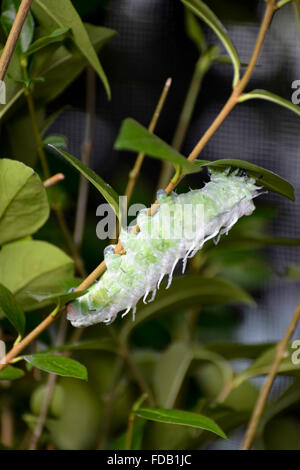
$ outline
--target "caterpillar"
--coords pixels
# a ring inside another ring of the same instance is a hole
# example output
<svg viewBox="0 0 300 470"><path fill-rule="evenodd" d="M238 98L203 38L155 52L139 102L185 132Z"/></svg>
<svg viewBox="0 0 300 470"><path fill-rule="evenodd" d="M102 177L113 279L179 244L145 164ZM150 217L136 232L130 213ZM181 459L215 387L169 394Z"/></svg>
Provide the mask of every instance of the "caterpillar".
<svg viewBox="0 0 300 470"><path fill-rule="evenodd" d="M114 245L107 246L103 253L107 269L99 281L89 288L88 292L70 303L67 309L67 316L74 327L82 327L101 322L108 324L114 321L119 312L123 312L122 317L132 309L134 318L137 303L142 297L145 304L148 296L153 293L149 301L153 301L164 276L169 275L167 289L171 284L173 272L179 260L183 260L182 272L185 271L187 260L200 250L205 242L214 237L217 242L221 235L228 232L238 219L245 215L250 215L255 209L252 199L260 193L255 180L237 170L231 173L229 169L224 172L211 171L209 180L202 189L194 190L181 194L172 193L169 197L162 189L158 193L159 210L149 218L146 210L141 210L137 217L137 223L140 229L139 233L132 233L128 230L121 230L120 240L125 250L123 255L114 253ZM197 214L186 208L199 209ZM167 214L170 218L166 224Z"/></svg>

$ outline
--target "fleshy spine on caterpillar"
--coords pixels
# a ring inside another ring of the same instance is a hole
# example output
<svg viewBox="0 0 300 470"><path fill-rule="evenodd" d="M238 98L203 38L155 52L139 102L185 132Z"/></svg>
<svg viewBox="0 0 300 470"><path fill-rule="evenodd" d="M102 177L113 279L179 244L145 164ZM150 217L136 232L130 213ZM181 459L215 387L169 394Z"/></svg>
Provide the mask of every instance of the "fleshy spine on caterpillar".
<svg viewBox="0 0 300 470"><path fill-rule="evenodd" d="M159 210L150 218L145 210L140 212L136 220L141 230L137 233L131 233L127 230L121 230L120 240L125 250L123 255L114 253L114 246L110 245L103 251L107 269L99 281L89 288L87 293L67 305L67 317L76 328L102 322L109 324L114 321L118 313L124 311L122 318L132 309L134 319L137 303L142 297L145 304L148 295L153 292L149 302L153 301L165 275L169 275L167 288L171 285L174 270L179 260L183 259L182 273L186 268L187 260L195 255L210 238L218 242L222 234L227 233L242 216L251 214L255 208L252 199L260 194L261 187L256 186L256 181L239 170L232 172L228 169L223 172L211 170L210 181L201 189L181 194L172 193L168 197L163 190L158 191Z"/></svg>

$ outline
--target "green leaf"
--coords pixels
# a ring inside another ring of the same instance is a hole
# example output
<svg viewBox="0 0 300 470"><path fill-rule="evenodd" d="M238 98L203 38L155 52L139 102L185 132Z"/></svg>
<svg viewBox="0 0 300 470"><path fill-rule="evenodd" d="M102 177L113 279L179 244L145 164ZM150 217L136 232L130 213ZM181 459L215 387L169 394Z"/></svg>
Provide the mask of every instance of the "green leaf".
<svg viewBox="0 0 300 470"><path fill-rule="evenodd" d="M111 352L117 354L119 351L117 346L115 342L110 338L102 338L96 339L87 340L76 343L62 345L53 347L47 350L47 352L54 351L72 351L91 350L95 350Z"/></svg>
<svg viewBox="0 0 300 470"><path fill-rule="evenodd" d="M7 36L8 36L12 26L21 3L21 0L3 0L2 3L1 24ZM26 52L31 44L34 32L34 22L33 17L30 10L27 15L19 37L17 44L17 50L22 53Z"/></svg>
<svg viewBox="0 0 300 470"><path fill-rule="evenodd" d="M200 160L196 160L192 162L189 161L174 149L159 138L151 133L143 126L131 118L124 120L118 137L115 143L115 148L121 150L131 150L145 153L150 156L171 162L175 168L181 167L183 175L200 171L202 166L208 166L216 169L232 167L246 170L249 175L255 177L261 185L290 199L294 200L294 191L292 185L274 173L261 167L245 161L237 159L221 159L213 162Z"/></svg>
<svg viewBox="0 0 300 470"><path fill-rule="evenodd" d="M6 92L6 104L0 106L0 118L3 123L3 118L10 111L24 94L24 86L18 82L23 78L23 72L21 67L19 58L18 54L13 54L10 61L5 78ZM3 47L4 46L0 46L0 52L2 55Z"/></svg>
<svg viewBox="0 0 300 470"><path fill-rule="evenodd" d="M54 388L53 388L49 405L48 411L48 415L53 417L60 418L64 405L64 393L63 388L61 384L55 384ZM48 390L47 383L37 386L39 387L35 388L30 398L30 408L33 413L37 416L39 416L43 408L43 403Z"/></svg>
<svg viewBox="0 0 300 470"><path fill-rule="evenodd" d="M14 81L13 86L13 92L11 92L6 86L6 101L7 101L5 105L1 105L0 114L0 119L2 120L3 118L10 109L14 107L14 105L18 102L20 98L24 96L24 86L19 83ZM8 82L12 83L12 80L9 80L9 76L7 79L6 77L6 83Z"/></svg>
<svg viewBox="0 0 300 470"><path fill-rule="evenodd" d="M45 292L36 292L26 291L26 294L30 297L38 302L43 303L45 303L45 301L53 303L60 303L60 307L71 301L85 294L87 292L85 291L62 292L53 293Z"/></svg>
<svg viewBox="0 0 300 470"><path fill-rule="evenodd" d="M288 266L286 270L285 277L289 278L290 279L300 279L300 266L298 266L294 264Z"/></svg>
<svg viewBox="0 0 300 470"><path fill-rule="evenodd" d="M0 315L5 316L14 327L20 335L23 333L25 328L25 322L26 322L24 313L21 307L17 303L14 297L10 291L0 283Z"/></svg>
<svg viewBox="0 0 300 470"><path fill-rule="evenodd" d="M41 354L28 355L24 356L24 360L33 366L39 369L49 373L53 373L60 376L71 377L83 380L87 380L87 371L86 367L81 364L73 359L57 355L55 355L40 353Z"/></svg>
<svg viewBox="0 0 300 470"><path fill-rule="evenodd" d="M49 205L45 189L39 177L33 170L22 163L17 161L6 159L0 159L0 192L1 196L0 203L0 244L30 235L36 232L46 221L49 215Z"/></svg>
<svg viewBox="0 0 300 470"><path fill-rule="evenodd" d="M26 53L27 57L46 47L52 44L60 43L66 39L70 30L70 28L60 28L55 30L49 34L42 37L33 42L28 49Z"/></svg>
<svg viewBox="0 0 300 470"><path fill-rule="evenodd" d="M53 145L54 147L65 148L67 147L67 139L65 136L56 134L52 134L54 135L49 135L43 139L43 145L47 146L48 145Z"/></svg>
<svg viewBox="0 0 300 470"><path fill-rule="evenodd" d="M195 361L209 362L214 364L221 379L222 388L226 383L231 382L233 376L233 372L225 360L214 352L206 349L197 345L189 344L178 342L171 345L166 351L161 354L159 359L156 363L154 371L154 387L157 403L165 408L172 408L175 404L177 398L191 364Z"/></svg>
<svg viewBox="0 0 300 470"><path fill-rule="evenodd" d="M251 296L245 291L239 287L225 281L221 279L204 277L200 275L191 274L175 278L171 286L168 290L163 289L163 283L156 297L155 302L145 305L140 302L135 322L125 322L121 334L122 338L127 338L134 328L155 315L162 315L179 311L185 312L190 307L196 308L205 305L220 305L234 303L243 303L250 304L254 302Z"/></svg>
<svg viewBox="0 0 300 470"><path fill-rule="evenodd" d="M190 162L182 155L161 139L150 132L143 126L133 119L128 118L123 121L120 132L115 143L114 148L121 150L130 150L138 152L143 152L147 155L162 160L166 160L173 164L175 168L181 167L182 171L182 174L188 174L201 171L202 162L198 161Z"/></svg>
<svg viewBox="0 0 300 470"><path fill-rule="evenodd" d="M1 140L8 150L9 154L13 155L14 159L22 162L30 167L35 168L37 163L38 155L32 123L27 106L23 106L18 108L16 113L8 114L4 123L3 135L4 139ZM36 110L36 116L39 126L43 122L45 114L45 108L37 105ZM19 104L21 105L21 99Z"/></svg>
<svg viewBox="0 0 300 470"><path fill-rule="evenodd" d="M249 379L255 377L268 374L269 371L274 361L276 352L276 346L267 349L253 362L249 368L239 374L234 380L234 386L236 387L243 383L244 381ZM293 361L293 353L297 354L296 350L289 345L288 353L281 363L278 372L280 374L295 375L293 374L299 375L300 367L300 362L298 365L297 361Z"/></svg>
<svg viewBox="0 0 300 470"><path fill-rule="evenodd" d="M295 199L293 186L285 180L276 174L272 172L254 164L249 162L237 159L222 159L212 162L205 162L206 165L215 169L232 167L233 168L237 168L245 170L249 175L257 179L258 184L272 191L282 195L294 201Z"/></svg>
<svg viewBox="0 0 300 470"><path fill-rule="evenodd" d="M261 419L261 427L263 428L265 424L275 416L281 413L285 410L300 402L300 382L298 378L294 378L294 383L287 388L281 395L265 407L264 412Z"/></svg>
<svg viewBox="0 0 300 470"><path fill-rule="evenodd" d="M299 106L294 104L290 101L283 98L275 94L265 90L256 89L252 91L244 94L239 98L239 101L242 102L252 99L261 99L269 101L277 104L282 106L299 115L300 115L300 108Z"/></svg>
<svg viewBox="0 0 300 470"><path fill-rule="evenodd" d="M300 449L300 438L298 420L291 416L277 416L271 420L271 422L266 424L263 434L263 445L264 450L269 450L284 451L288 450L299 451Z"/></svg>
<svg viewBox="0 0 300 470"><path fill-rule="evenodd" d="M141 408L134 412L138 416L147 420L159 422L163 423L174 424L193 427L198 428L212 432L225 439L226 439L226 436L219 426L211 419L205 416L196 413L185 411L172 409L172 410L156 408Z"/></svg>
<svg viewBox="0 0 300 470"><path fill-rule="evenodd" d="M154 389L157 403L165 408L171 408L173 407L187 372L193 359L193 353L186 343L173 343L166 351L161 354L154 370Z"/></svg>
<svg viewBox="0 0 300 470"><path fill-rule="evenodd" d="M299 0L278 0L277 7L278 9L284 6L289 3L294 2L296 6L298 3L299 5ZM296 7L297 9L297 6ZM299 6L298 7L299 9Z"/></svg>
<svg viewBox="0 0 300 470"><path fill-rule="evenodd" d="M194 43L197 47L200 53L204 53L206 49L206 43L204 35L201 27L199 23L195 17L193 13L192 13L187 9L185 9L185 29L188 36Z"/></svg>
<svg viewBox="0 0 300 470"><path fill-rule="evenodd" d="M98 74L103 83L108 97L110 98L110 87L105 73L99 60L96 52L90 40L89 36L81 19L76 10L73 6L70 0L66 0L62 3L61 0L34 0L32 7L32 11L42 25L49 30L60 28L70 28L74 42L82 54L88 61Z"/></svg>
<svg viewBox="0 0 300 470"><path fill-rule="evenodd" d="M206 343L205 348L220 355L224 358L229 359L247 358L254 359L256 358L263 352L274 345L273 343L244 344L238 343L227 342L221 343L217 343L213 342L211 343Z"/></svg>
<svg viewBox="0 0 300 470"><path fill-rule="evenodd" d="M94 185L106 200L111 206L115 212L118 218L119 216L119 196L112 187L108 184L98 175L92 170L85 166L81 161L69 154L57 148L53 145L49 145L50 148L52 148L63 157L84 176Z"/></svg>
<svg viewBox="0 0 300 470"><path fill-rule="evenodd" d="M205 3L200 0L182 0L185 6L189 8L198 16L212 28L219 38L223 44L227 51L232 61L234 69L234 74L233 85L236 85L240 77L240 60L237 52L235 47L232 42L225 28L216 16Z"/></svg>
<svg viewBox="0 0 300 470"><path fill-rule="evenodd" d="M26 292L39 292L44 291L56 293L61 292L64 281L72 277L74 269L73 260L57 247L46 242L34 240L26 241L22 240L4 245L0 253L0 282L14 294L17 302L20 303L25 311L40 308L43 306L51 304L52 300L39 303L32 299Z"/></svg>
<svg viewBox="0 0 300 470"><path fill-rule="evenodd" d="M43 103L47 103L52 101L63 92L84 69L88 62L75 46L67 48L61 45L49 59L48 49L41 50L34 55L34 62L32 66L32 76L43 76L45 79L45 83L37 84L35 88L35 99ZM96 51L99 51L102 46L116 34L114 30L108 28L95 26L85 23L85 27L88 33L91 42Z"/></svg>
<svg viewBox="0 0 300 470"><path fill-rule="evenodd" d="M18 368L9 365L4 368L4 369L0 371L0 381L3 380L15 380L21 378L25 375L24 371Z"/></svg>

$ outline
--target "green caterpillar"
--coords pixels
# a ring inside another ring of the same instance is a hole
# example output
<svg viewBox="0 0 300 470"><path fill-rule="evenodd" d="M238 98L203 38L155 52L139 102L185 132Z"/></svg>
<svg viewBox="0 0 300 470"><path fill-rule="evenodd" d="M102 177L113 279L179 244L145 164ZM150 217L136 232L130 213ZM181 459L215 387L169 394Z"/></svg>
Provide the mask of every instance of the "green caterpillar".
<svg viewBox="0 0 300 470"><path fill-rule="evenodd" d="M177 195L173 193L168 197L163 190L158 193L159 209L153 216L149 217L146 210L140 212L136 220L141 230L136 234L125 230L121 230L120 239L126 253L123 255L115 254L113 244L106 248L104 254L107 269L99 281L92 286L87 293L68 304L68 318L74 327L82 327L101 322L110 324L121 311L125 316L132 308L134 317L137 302L143 297L144 303L151 291L152 295L149 301L154 300L156 292L164 276L169 275L168 288L171 283L174 269L179 260L183 259L183 273L188 259L194 255L207 240L214 238L218 239L223 233L227 233L240 217L251 214L255 208L252 199L260 192L253 179L245 175L240 175L238 170L232 173L227 172L212 172L208 183L201 189Z"/></svg>

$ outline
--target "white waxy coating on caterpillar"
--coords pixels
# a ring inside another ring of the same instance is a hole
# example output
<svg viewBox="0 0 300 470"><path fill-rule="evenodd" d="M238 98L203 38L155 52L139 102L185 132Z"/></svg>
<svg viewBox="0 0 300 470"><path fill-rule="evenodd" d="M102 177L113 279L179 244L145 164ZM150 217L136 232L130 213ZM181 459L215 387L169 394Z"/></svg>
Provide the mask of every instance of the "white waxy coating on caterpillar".
<svg viewBox="0 0 300 470"><path fill-rule="evenodd" d="M240 217L251 214L255 208L252 200L258 193L259 188L255 185L255 180L246 176L239 176L236 171L230 175L228 171L223 173L219 172L213 172L210 181L201 190L193 190L183 194L166 196L163 191L159 192L159 210L151 217L147 216L146 210L140 212L137 218L137 222L140 228L138 234L123 230L120 235L120 240L126 252L124 255L115 254L112 246L106 248L104 255L107 269L99 281L92 286L86 294L76 299L68 305L68 318L75 327L88 326L99 322L110 323L114 320L119 312L128 313L132 308L135 315L136 303L142 298L146 301L149 295L149 301L154 300L156 291L165 275L169 275L168 287L171 282L174 269L179 260L183 258L183 272L185 268L187 259L195 254L208 239L220 237L223 233L227 233ZM166 214L170 213L170 224L166 223Z"/></svg>

